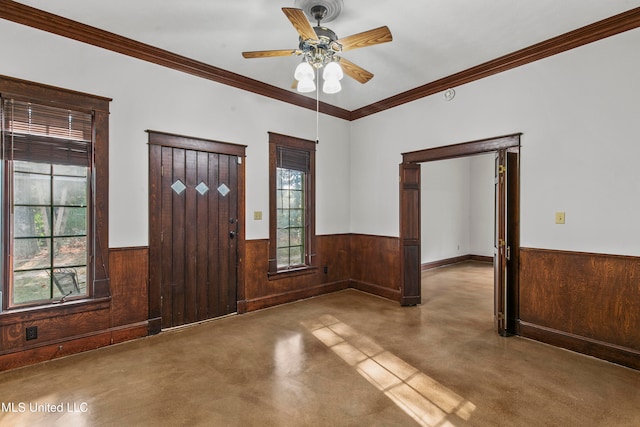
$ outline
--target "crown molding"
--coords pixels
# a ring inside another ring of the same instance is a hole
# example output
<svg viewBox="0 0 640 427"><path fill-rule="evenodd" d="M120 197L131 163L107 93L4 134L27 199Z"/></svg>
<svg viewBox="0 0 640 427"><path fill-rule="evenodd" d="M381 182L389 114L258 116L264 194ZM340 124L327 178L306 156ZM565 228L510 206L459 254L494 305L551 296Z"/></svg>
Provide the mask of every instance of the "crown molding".
<svg viewBox="0 0 640 427"><path fill-rule="evenodd" d="M316 110L316 100L290 91L149 45L103 30L9 0L0 0L0 18L28 26L169 68L311 110ZM524 65L633 29L640 27L640 6L606 19L594 23L440 79L351 111L323 102L318 103L320 112L337 118L352 121L371 115L468 83Z"/></svg>
<svg viewBox="0 0 640 427"><path fill-rule="evenodd" d="M196 76L315 111L316 107L316 100L269 84L198 61L94 27L57 15L10 0L0 0L0 18L92 45L135 58ZM320 101L319 112L346 120L350 120L350 111Z"/></svg>
<svg viewBox="0 0 640 427"><path fill-rule="evenodd" d="M617 34L640 27L640 7L639 7L547 40L443 78L393 96L355 110L351 112L351 120L356 120L452 88L540 60Z"/></svg>

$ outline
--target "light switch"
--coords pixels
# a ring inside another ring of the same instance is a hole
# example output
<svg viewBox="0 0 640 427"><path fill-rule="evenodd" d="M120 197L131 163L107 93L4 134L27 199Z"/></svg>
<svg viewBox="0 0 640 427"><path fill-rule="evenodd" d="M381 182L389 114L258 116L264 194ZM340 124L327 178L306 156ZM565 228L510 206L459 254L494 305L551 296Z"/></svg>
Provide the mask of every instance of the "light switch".
<svg viewBox="0 0 640 427"><path fill-rule="evenodd" d="M254 216L253 214L254 220L262 220L262 211L254 211Z"/></svg>
<svg viewBox="0 0 640 427"><path fill-rule="evenodd" d="M556 224L565 224L565 212L556 212L556 217L555 215L556 220Z"/></svg>

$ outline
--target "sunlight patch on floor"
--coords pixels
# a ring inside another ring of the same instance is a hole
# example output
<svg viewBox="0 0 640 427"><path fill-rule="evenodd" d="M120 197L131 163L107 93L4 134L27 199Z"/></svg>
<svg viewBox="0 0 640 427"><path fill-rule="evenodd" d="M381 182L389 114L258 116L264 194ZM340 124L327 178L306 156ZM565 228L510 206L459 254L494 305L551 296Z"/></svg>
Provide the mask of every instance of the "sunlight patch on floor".
<svg viewBox="0 0 640 427"><path fill-rule="evenodd" d="M468 421L476 407L473 403L468 401L390 352L381 347L371 339L359 333L348 325L331 315L325 315L315 319L302 323L315 337L329 348L344 361L351 366L363 377L382 392L419 424L424 427L455 427L455 417Z"/></svg>

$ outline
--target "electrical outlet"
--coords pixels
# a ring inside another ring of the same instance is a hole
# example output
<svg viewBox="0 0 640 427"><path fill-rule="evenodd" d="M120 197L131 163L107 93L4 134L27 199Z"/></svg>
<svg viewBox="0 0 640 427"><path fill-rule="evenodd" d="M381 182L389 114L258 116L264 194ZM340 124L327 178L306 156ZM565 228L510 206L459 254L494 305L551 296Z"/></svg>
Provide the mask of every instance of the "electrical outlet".
<svg viewBox="0 0 640 427"><path fill-rule="evenodd" d="M37 326L31 326L26 328L26 339L27 341L37 339L38 337L38 331Z"/></svg>
<svg viewBox="0 0 640 427"><path fill-rule="evenodd" d="M565 224L565 212L556 212L556 224Z"/></svg>

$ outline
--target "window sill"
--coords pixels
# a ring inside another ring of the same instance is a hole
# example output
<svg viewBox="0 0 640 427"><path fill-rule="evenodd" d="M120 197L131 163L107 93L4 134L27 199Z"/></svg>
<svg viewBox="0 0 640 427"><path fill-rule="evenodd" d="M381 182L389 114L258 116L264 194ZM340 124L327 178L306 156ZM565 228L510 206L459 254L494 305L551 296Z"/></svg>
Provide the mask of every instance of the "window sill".
<svg viewBox="0 0 640 427"><path fill-rule="evenodd" d="M274 272L268 272L268 280L278 280L293 277L305 275L312 274L316 273L318 271L318 267L314 266L306 266L302 267Z"/></svg>
<svg viewBox="0 0 640 427"><path fill-rule="evenodd" d="M105 297L103 298L70 300L62 303L54 303L35 306L15 308L6 310L0 313L0 326L26 320L33 321L57 316L106 309L110 307L111 297Z"/></svg>

